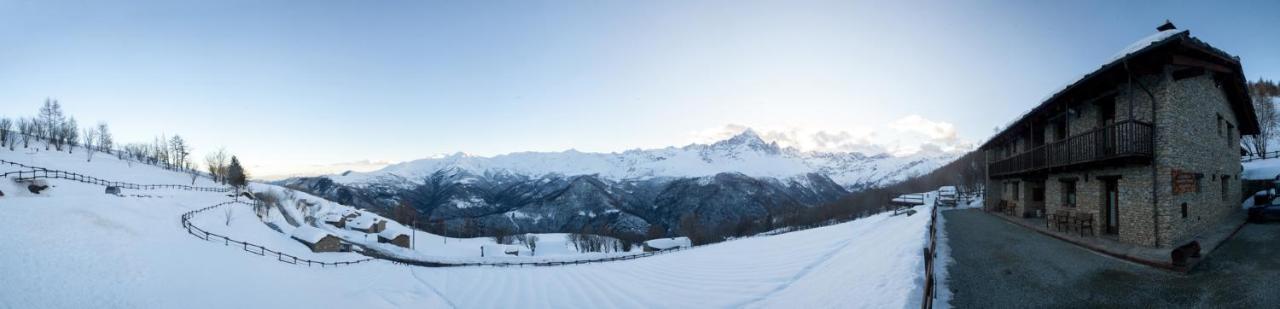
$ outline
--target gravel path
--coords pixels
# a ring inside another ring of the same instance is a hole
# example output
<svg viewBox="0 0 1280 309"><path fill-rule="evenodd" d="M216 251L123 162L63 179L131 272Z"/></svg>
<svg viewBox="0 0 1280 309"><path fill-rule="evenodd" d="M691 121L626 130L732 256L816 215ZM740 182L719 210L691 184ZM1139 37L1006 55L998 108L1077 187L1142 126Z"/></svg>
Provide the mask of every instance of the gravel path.
<svg viewBox="0 0 1280 309"><path fill-rule="evenodd" d="M1206 259L1190 275L1177 274L1107 257L1012 224L975 209L942 212L947 222L945 229L949 238L953 261L947 265L950 274L948 285L955 294L950 304L957 308L1051 308L1074 307L1158 308L1179 307L1252 308L1280 306L1280 224L1250 224Z"/></svg>

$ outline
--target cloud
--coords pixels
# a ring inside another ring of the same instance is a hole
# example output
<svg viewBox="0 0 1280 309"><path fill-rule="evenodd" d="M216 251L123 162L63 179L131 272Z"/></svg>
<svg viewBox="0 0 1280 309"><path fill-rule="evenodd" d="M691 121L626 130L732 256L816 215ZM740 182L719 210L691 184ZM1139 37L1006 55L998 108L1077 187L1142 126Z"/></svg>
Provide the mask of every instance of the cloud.
<svg viewBox="0 0 1280 309"><path fill-rule="evenodd" d="M774 142L783 147L789 147L804 151L833 152L858 152L870 155L886 153L897 155L904 155L922 152L939 152L966 151L972 149L972 143L960 139L954 125L947 122L930 120L918 115L911 114L878 126L839 128L821 128L798 125L757 125L729 124L690 133L692 142L705 144L730 138L750 128L768 142Z"/></svg>
<svg viewBox="0 0 1280 309"><path fill-rule="evenodd" d="M268 180L275 180L293 177L316 176L321 175L341 173L347 171L367 172L380 169L395 163L388 161L373 161L367 160L362 160L329 164L304 164L280 166L251 166L255 171L259 171L262 175L253 175L257 178Z"/></svg>
<svg viewBox="0 0 1280 309"><path fill-rule="evenodd" d="M958 135L953 124L939 121L932 121L921 116L913 114L898 119L891 123L889 127L896 130L921 134L929 138L934 141L948 143L952 143L958 140Z"/></svg>

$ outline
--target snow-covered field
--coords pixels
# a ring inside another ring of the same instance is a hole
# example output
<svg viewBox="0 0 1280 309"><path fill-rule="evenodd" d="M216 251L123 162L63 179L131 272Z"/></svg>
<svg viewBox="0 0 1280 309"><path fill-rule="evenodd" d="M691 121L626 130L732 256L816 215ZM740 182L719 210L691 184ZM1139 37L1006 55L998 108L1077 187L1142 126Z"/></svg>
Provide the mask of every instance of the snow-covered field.
<svg viewBox="0 0 1280 309"><path fill-rule="evenodd" d="M1280 158L1271 158L1269 159L1260 159L1242 163L1243 169L1241 178L1247 180L1274 180L1280 173Z"/></svg>
<svg viewBox="0 0 1280 309"><path fill-rule="evenodd" d="M0 180L0 242L7 248L0 256L0 308L98 308L233 307L336 308L340 307L493 308L692 308L753 307L790 308L821 307L858 308L898 308L918 306L921 293L923 259L919 251L925 245L930 205L917 207L920 213L912 216L875 215L852 222L771 236L751 237L636 260L555 267L483 267L429 268L398 265L382 261L335 268L321 268L291 265L188 235L178 221L182 213L228 200L225 194L163 190L140 192L154 197L120 197L103 194L101 187L62 180L48 180L54 187L40 195L25 194L10 180ZM0 152L0 159L82 173L106 179L143 183L191 183L187 176L136 163L131 167L102 155L85 164L83 154ZM348 260L363 257L352 253L312 253L304 246L261 223L248 206L236 204L230 226L219 209L197 215L197 225L313 260ZM445 246L445 239L421 233L418 248L442 256L469 257L484 239L448 240L453 247ZM574 252L547 250L547 256L572 256ZM547 248L555 248L556 237L544 234Z"/></svg>

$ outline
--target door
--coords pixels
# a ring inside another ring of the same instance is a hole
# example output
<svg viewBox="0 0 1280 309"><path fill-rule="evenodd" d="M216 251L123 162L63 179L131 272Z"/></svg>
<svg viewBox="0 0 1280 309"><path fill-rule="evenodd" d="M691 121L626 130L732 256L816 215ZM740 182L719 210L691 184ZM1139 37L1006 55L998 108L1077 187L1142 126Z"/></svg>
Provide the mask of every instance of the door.
<svg viewBox="0 0 1280 309"><path fill-rule="evenodd" d="M1106 179L1104 182L1104 209L1103 211L1105 232L1108 234L1118 234L1118 179Z"/></svg>

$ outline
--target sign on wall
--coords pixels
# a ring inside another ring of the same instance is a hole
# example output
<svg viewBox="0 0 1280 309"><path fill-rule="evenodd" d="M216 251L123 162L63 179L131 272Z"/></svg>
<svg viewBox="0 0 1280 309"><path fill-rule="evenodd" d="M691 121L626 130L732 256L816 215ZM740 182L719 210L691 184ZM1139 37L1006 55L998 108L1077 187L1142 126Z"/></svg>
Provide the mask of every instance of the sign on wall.
<svg viewBox="0 0 1280 309"><path fill-rule="evenodd" d="M1193 193L1198 192L1199 187L1197 182L1199 177L1197 173L1190 172L1176 169L1172 169L1172 193L1175 195L1185 193Z"/></svg>

